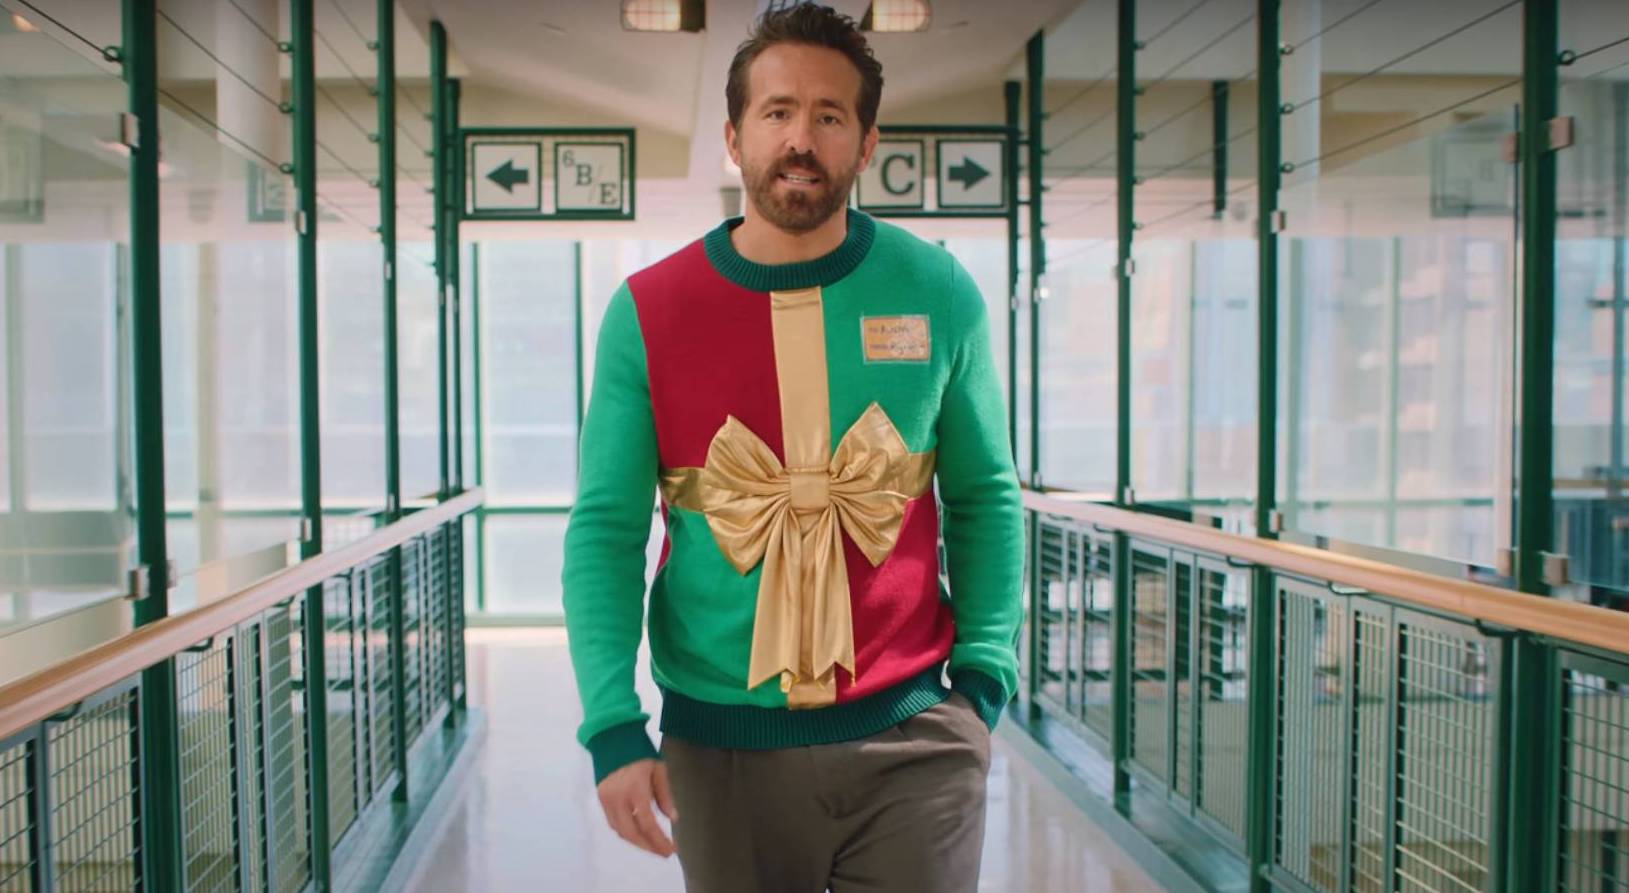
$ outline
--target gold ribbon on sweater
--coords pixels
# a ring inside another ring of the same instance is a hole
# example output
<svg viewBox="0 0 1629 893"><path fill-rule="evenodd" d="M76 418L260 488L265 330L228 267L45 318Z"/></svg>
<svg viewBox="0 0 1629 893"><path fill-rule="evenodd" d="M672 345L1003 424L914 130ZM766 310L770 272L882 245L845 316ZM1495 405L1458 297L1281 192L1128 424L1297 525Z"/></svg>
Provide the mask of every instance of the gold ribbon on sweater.
<svg viewBox="0 0 1629 893"><path fill-rule="evenodd" d="M887 558L899 538L907 502L928 491L934 470L934 453L911 454L883 409L874 402L844 437L826 468L786 468L761 439L731 415L712 440L703 469L674 469L663 474L663 494L672 505L703 513L723 553L739 573L746 574L763 561L747 687L751 688L779 675L790 708L819 707L835 702L837 666L855 673L854 642L848 575L842 535L845 531L874 567Z"/></svg>
<svg viewBox="0 0 1629 893"><path fill-rule="evenodd" d="M723 554L743 576L762 562L747 686L752 689L778 675L790 708L822 707L836 702L836 667L855 673L854 637L843 533L847 533L874 567L887 558L899 538L907 502L929 491L934 469L934 453L912 454L882 407L873 402L832 451L830 444L830 407L821 291L816 288L771 293L771 311L781 409L785 464L765 442L732 415L711 440L704 468L673 468L662 473L662 491L669 504L704 514Z"/></svg>

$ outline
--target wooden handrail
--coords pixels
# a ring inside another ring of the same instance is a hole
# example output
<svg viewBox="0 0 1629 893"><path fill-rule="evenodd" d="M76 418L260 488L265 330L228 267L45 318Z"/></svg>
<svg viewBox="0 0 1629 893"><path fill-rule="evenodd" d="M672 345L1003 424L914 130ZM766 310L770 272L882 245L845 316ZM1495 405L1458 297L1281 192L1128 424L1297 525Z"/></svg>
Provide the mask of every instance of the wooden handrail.
<svg viewBox="0 0 1629 893"><path fill-rule="evenodd" d="M233 595L182 614L156 621L0 688L0 741L5 739L197 643L231 629L284 600L296 596L371 559L480 507L484 494L476 488L433 507L423 509L360 540L312 558L270 576Z"/></svg>
<svg viewBox="0 0 1629 893"><path fill-rule="evenodd" d="M1375 561L1304 546L1228 533L1209 527L1047 493L1026 490L1023 503L1029 509L1180 546L1359 589L1461 617L1595 647L1615 653L1629 653L1629 614L1564 600L1548 598L1420 572Z"/></svg>

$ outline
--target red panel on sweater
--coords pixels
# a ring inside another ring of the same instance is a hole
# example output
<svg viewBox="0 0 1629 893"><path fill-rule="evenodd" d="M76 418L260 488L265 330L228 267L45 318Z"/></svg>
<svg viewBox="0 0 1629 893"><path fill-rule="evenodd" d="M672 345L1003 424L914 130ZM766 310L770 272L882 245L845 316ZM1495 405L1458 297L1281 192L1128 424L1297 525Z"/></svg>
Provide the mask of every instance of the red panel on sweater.
<svg viewBox="0 0 1629 893"><path fill-rule="evenodd" d="M939 526L937 506L932 492L909 502L900 536L892 553L878 568L872 565L845 534L845 542L856 650L856 679L838 669L838 703L856 700L896 685L947 659L955 638L951 607L939 598L938 536Z"/></svg>
<svg viewBox="0 0 1629 893"><path fill-rule="evenodd" d="M660 462L663 468L699 467L705 465L708 447L728 415L735 415L784 461L783 441L769 294L740 288L719 274L708 259L700 239L666 259L630 277L629 285L638 313L645 348Z"/></svg>

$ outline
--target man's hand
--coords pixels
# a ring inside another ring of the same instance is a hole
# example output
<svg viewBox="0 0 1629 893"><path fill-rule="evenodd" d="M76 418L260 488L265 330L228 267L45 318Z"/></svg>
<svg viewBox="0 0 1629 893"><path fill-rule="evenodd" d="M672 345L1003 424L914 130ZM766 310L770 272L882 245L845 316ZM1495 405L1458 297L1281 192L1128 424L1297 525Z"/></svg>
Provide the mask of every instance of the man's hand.
<svg viewBox="0 0 1629 893"><path fill-rule="evenodd" d="M662 858L668 858L675 853L674 844L656 821L652 809L653 800L671 823L679 819L671 794L666 766L660 760L642 760L623 767L605 778L598 786L599 798L609 825L623 839Z"/></svg>

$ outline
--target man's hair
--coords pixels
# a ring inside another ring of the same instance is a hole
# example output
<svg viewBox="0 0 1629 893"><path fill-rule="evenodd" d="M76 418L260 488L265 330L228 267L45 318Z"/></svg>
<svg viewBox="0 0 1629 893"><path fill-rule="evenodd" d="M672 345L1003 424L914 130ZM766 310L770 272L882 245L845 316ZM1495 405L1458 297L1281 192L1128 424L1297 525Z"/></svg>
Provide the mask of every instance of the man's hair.
<svg viewBox="0 0 1629 893"><path fill-rule="evenodd" d="M772 46L789 43L829 48L841 53L859 70L861 82L857 111L862 130L868 132L876 121L883 83L882 69L855 20L826 6L800 2L783 8L772 8L758 19L748 37L738 48L729 68L726 92L729 120L738 128L747 102L748 70L757 57Z"/></svg>

